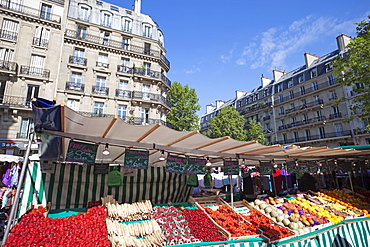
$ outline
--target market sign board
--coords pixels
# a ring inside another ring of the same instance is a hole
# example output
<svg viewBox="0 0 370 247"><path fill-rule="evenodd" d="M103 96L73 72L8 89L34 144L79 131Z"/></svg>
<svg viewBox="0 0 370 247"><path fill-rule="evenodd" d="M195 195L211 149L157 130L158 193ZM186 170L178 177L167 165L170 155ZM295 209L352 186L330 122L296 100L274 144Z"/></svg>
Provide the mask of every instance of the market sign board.
<svg viewBox="0 0 370 247"><path fill-rule="evenodd" d="M108 174L109 172L109 164L95 164L94 167L94 174Z"/></svg>
<svg viewBox="0 0 370 247"><path fill-rule="evenodd" d="M70 141L69 145L68 146L68 150L66 156L66 161L71 162L80 162L86 164L94 164L95 162L96 154L98 146L98 145L94 144L90 144L74 141Z"/></svg>
<svg viewBox="0 0 370 247"><path fill-rule="evenodd" d="M176 173L181 174L186 174L187 172L187 158L178 156L168 155L167 157L166 168L166 172Z"/></svg>
<svg viewBox="0 0 370 247"><path fill-rule="evenodd" d="M139 169L148 169L149 157L149 151L138 150L126 149L125 152L124 164L124 168Z"/></svg>
<svg viewBox="0 0 370 247"><path fill-rule="evenodd" d="M190 174L204 174L205 172L205 168L206 160L204 159L192 158L188 158L188 169L187 173Z"/></svg>
<svg viewBox="0 0 370 247"><path fill-rule="evenodd" d="M261 174L272 174L273 172L273 170L271 162L262 162L261 160L259 169Z"/></svg>
<svg viewBox="0 0 370 247"><path fill-rule="evenodd" d="M12 149L16 148L20 149L25 148L25 144L22 142L0 142L0 148L5 148Z"/></svg>
<svg viewBox="0 0 370 247"><path fill-rule="evenodd" d="M239 173L239 165L237 160L224 160L224 174L227 175L238 175Z"/></svg>

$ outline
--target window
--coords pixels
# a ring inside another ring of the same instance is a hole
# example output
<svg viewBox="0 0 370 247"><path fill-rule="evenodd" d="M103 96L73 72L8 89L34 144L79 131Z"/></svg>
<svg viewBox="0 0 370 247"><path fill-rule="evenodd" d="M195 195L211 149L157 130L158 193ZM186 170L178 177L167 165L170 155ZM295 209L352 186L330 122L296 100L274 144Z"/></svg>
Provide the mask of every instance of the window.
<svg viewBox="0 0 370 247"><path fill-rule="evenodd" d="M75 87L79 87L79 88L81 87L82 79L82 73L74 72L72 72L70 81L72 85L73 84Z"/></svg>
<svg viewBox="0 0 370 247"><path fill-rule="evenodd" d="M297 123L296 117L292 117L291 119L291 123L292 127L296 127L296 123Z"/></svg>
<svg viewBox="0 0 370 247"><path fill-rule="evenodd" d="M26 97L25 106L30 106L30 103L32 99L38 97L39 95L39 86L35 85L32 85L28 84L27 86L27 90Z"/></svg>
<svg viewBox="0 0 370 247"><path fill-rule="evenodd" d="M81 39L86 39L87 29L85 26L81 26L79 25L77 29L76 38Z"/></svg>
<svg viewBox="0 0 370 247"><path fill-rule="evenodd" d="M96 82L96 86L99 87L105 87L106 83L106 78L104 77L97 76Z"/></svg>
<svg viewBox="0 0 370 247"><path fill-rule="evenodd" d="M302 99L304 100L301 100L301 109L303 109L307 107L306 99Z"/></svg>
<svg viewBox="0 0 370 247"><path fill-rule="evenodd" d="M266 131L271 132L270 123L266 123L265 126Z"/></svg>
<svg viewBox="0 0 370 247"><path fill-rule="evenodd" d="M13 50L6 48L0 48L0 67L2 68L6 67L6 63L4 63L4 61L7 62L13 61L13 58L14 50Z"/></svg>
<svg viewBox="0 0 370 247"><path fill-rule="evenodd" d="M143 66L144 71L144 75L150 75L150 70L151 64L147 63L144 63Z"/></svg>
<svg viewBox="0 0 370 247"><path fill-rule="evenodd" d="M89 20L90 10L90 8L86 6L82 6L81 4L79 11L79 15L78 17L80 20L87 21Z"/></svg>
<svg viewBox="0 0 370 247"><path fill-rule="evenodd" d="M4 19L2 25L0 36L1 39L7 39L5 40L15 41L17 40L18 28L19 23L11 20Z"/></svg>
<svg viewBox="0 0 370 247"><path fill-rule="evenodd" d="M94 105L93 115L96 116L102 116L104 113L104 103L95 102Z"/></svg>
<svg viewBox="0 0 370 247"><path fill-rule="evenodd" d="M318 95L314 95L316 96L313 96L314 101L314 105L316 105L320 104L321 101L320 100Z"/></svg>
<svg viewBox="0 0 370 247"><path fill-rule="evenodd" d="M294 97L294 92L293 91L289 91L289 95L290 99L293 99Z"/></svg>
<svg viewBox="0 0 370 247"><path fill-rule="evenodd" d="M127 19L124 19L123 24L123 31L126 32L131 33L131 29L132 21Z"/></svg>
<svg viewBox="0 0 370 247"><path fill-rule="evenodd" d="M110 35L110 33L105 31L102 31L100 32L101 44L105 45L109 45Z"/></svg>
<svg viewBox="0 0 370 247"><path fill-rule="evenodd" d="M52 6L47 4L45 4L43 3L41 7L40 18L44 19L51 20L51 14Z"/></svg>
<svg viewBox="0 0 370 247"><path fill-rule="evenodd" d="M148 85L143 84L142 86L142 90L143 98L144 100L148 100L150 99L149 95L150 91L150 86Z"/></svg>
<svg viewBox="0 0 370 247"><path fill-rule="evenodd" d="M325 138L325 131L324 127L319 127L318 130L320 138L321 139Z"/></svg>
<svg viewBox="0 0 370 247"><path fill-rule="evenodd" d="M74 53L73 60L69 62L71 62L75 64L86 66L86 59L84 57L85 52L84 50L79 48L75 48Z"/></svg>
<svg viewBox="0 0 370 247"><path fill-rule="evenodd" d="M45 48L48 47L49 36L50 34L50 30L40 26L39 25L36 29L35 35L33 41L33 45Z"/></svg>
<svg viewBox="0 0 370 247"><path fill-rule="evenodd" d="M310 71L311 78L313 78L317 76L317 68L315 68Z"/></svg>
<svg viewBox="0 0 370 247"><path fill-rule="evenodd" d="M111 10L118 11L119 11L119 8L116 6L111 5Z"/></svg>
<svg viewBox="0 0 370 247"><path fill-rule="evenodd" d="M316 111L317 122L318 121L323 121L322 113L320 109L319 111Z"/></svg>
<svg viewBox="0 0 370 247"><path fill-rule="evenodd" d="M263 92L263 97L267 97L269 94L268 89L265 89Z"/></svg>
<svg viewBox="0 0 370 247"><path fill-rule="evenodd" d="M290 80L288 82L288 88L293 87L293 82L294 81Z"/></svg>
<svg viewBox="0 0 370 247"><path fill-rule="evenodd" d="M282 83L281 83L277 85L277 92L279 92L283 91L283 87Z"/></svg>
<svg viewBox="0 0 370 247"><path fill-rule="evenodd" d="M149 43L144 43L144 54L149 55L151 55L151 44Z"/></svg>
<svg viewBox="0 0 370 247"><path fill-rule="evenodd" d="M126 58L121 58L121 63L118 70L120 72L127 72L131 71L129 69L130 60Z"/></svg>
<svg viewBox="0 0 370 247"><path fill-rule="evenodd" d="M127 111L127 106L125 105L118 105L117 112L117 116L123 119L127 118L126 117Z"/></svg>
<svg viewBox="0 0 370 247"><path fill-rule="evenodd" d="M130 39L125 37L123 37L122 40L122 49L129 50L130 44Z"/></svg>
<svg viewBox="0 0 370 247"><path fill-rule="evenodd" d="M310 129L306 129L305 132L306 139L307 141L311 140L311 134Z"/></svg>
<svg viewBox="0 0 370 247"><path fill-rule="evenodd" d="M76 111L79 111L80 101L75 99L68 99L67 103L67 107L68 107Z"/></svg>
<svg viewBox="0 0 370 247"><path fill-rule="evenodd" d="M284 108L285 107L280 107L280 110L279 115L283 115L285 113Z"/></svg>
<svg viewBox="0 0 370 247"><path fill-rule="evenodd" d="M316 81L312 83L312 87L313 91L317 91L318 89L318 82Z"/></svg>
<svg viewBox="0 0 370 247"><path fill-rule="evenodd" d="M99 53L98 56L98 60L96 65L99 67L107 68L109 67L108 60L108 55L103 53Z"/></svg>
<svg viewBox="0 0 370 247"><path fill-rule="evenodd" d="M325 66L326 72L332 71L333 70L333 66L331 62L330 63L326 63Z"/></svg>
<svg viewBox="0 0 370 247"><path fill-rule="evenodd" d="M237 107L240 108L241 106L242 101L240 100L238 101L237 102Z"/></svg>
<svg viewBox="0 0 370 247"><path fill-rule="evenodd" d="M279 101L281 104L284 100L283 95L279 95Z"/></svg>
<svg viewBox="0 0 370 247"><path fill-rule="evenodd" d="M35 55L31 55L31 58L29 71L29 75L42 76L44 76L44 69L45 57L43 56Z"/></svg>
<svg viewBox="0 0 370 247"><path fill-rule="evenodd" d="M93 86L93 93L103 95L107 95L108 93L108 89L106 87L106 79L105 77L97 76L96 80L96 84L94 88Z"/></svg>
<svg viewBox="0 0 370 247"><path fill-rule="evenodd" d="M300 94L303 95L305 94L305 87L303 86L301 87L300 88Z"/></svg>
<svg viewBox="0 0 370 247"><path fill-rule="evenodd" d="M299 141L299 137L298 132L294 132L294 142L298 142Z"/></svg>
<svg viewBox="0 0 370 247"><path fill-rule="evenodd" d="M257 94L259 93L255 94L255 100L256 102L259 98L259 94Z"/></svg>
<svg viewBox="0 0 370 247"><path fill-rule="evenodd" d="M108 27L112 26L111 25L111 14L107 13L103 13L102 16L101 25Z"/></svg>
<svg viewBox="0 0 370 247"><path fill-rule="evenodd" d="M334 77L335 76L331 75L327 77L328 83L328 85L332 85L335 84Z"/></svg>
<svg viewBox="0 0 370 247"><path fill-rule="evenodd" d="M29 135L30 135L34 128L34 124L32 119L30 118L22 118L18 135L17 134L17 138L29 139Z"/></svg>
<svg viewBox="0 0 370 247"><path fill-rule="evenodd" d="M300 83L304 81L304 74L300 74L298 77L298 82Z"/></svg>
<svg viewBox="0 0 370 247"><path fill-rule="evenodd" d="M308 121L308 115L307 114L303 114L302 118L302 122L305 124L308 124L309 119Z"/></svg>
<svg viewBox="0 0 370 247"><path fill-rule="evenodd" d="M335 91L329 91L329 100L335 100L337 98L336 93Z"/></svg>
<svg viewBox="0 0 370 247"><path fill-rule="evenodd" d="M285 134L282 134L282 138L283 144L287 143L287 134L283 133Z"/></svg>
<svg viewBox="0 0 370 247"><path fill-rule="evenodd" d="M145 25L143 29L143 36L150 38L151 38L151 27L147 25Z"/></svg>
<svg viewBox="0 0 370 247"><path fill-rule="evenodd" d="M339 124L335 124L336 134L338 136L343 136L344 135L343 131L343 127L341 123L337 123Z"/></svg>
<svg viewBox="0 0 370 247"><path fill-rule="evenodd" d="M295 109L295 105L296 104L292 103L290 105L291 110L294 111Z"/></svg>
<svg viewBox="0 0 370 247"><path fill-rule="evenodd" d="M149 109L147 108L142 108L141 115L142 124L148 124L149 122Z"/></svg>

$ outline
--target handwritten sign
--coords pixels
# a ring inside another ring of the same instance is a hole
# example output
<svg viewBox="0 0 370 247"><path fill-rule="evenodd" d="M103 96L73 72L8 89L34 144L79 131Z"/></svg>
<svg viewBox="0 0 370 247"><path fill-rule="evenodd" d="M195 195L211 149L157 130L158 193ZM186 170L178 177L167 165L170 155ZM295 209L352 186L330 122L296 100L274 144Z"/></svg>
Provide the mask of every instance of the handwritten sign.
<svg viewBox="0 0 370 247"><path fill-rule="evenodd" d="M270 162L264 162L260 161L260 165L259 169L261 174L272 174L273 171L272 167L272 163Z"/></svg>
<svg viewBox="0 0 370 247"><path fill-rule="evenodd" d="M94 167L94 174L108 174L109 172L109 164L95 164Z"/></svg>
<svg viewBox="0 0 370 247"><path fill-rule="evenodd" d="M204 159L193 158L189 158L188 161L188 174L204 174L205 172L205 168L206 160Z"/></svg>
<svg viewBox="0 0 370 247"><path fill-rule="evenodd" d="M290 173L294 173L299 171L299 169L298 164L294 161L289 161L287 162L286 163L288 172Z"/></svg>
<svg viewBox="0 0 370 247"><path fill-rule="evenodd" d="M94 164L95 162L96 154L98 146L99 145L93 144L88 144L74 141L70 141L66 157L66 161L73 162L81 162L87 164Z"/></svg>
<svg viewBox="0 0 370 247"><path fill-rule="evenodd" d="M166 172L176 173L181 174L186 174L187 168L187 158L177 156L169 155L168 154L166 165Z"/></svg>
<svg viewBox="0 0 370 247"><path fill-rule="evenodd" d="M224 174L227 175L238 175L239 173L239 165L237 160L224 160Z"/></svg>
<svg viewBox="0 0 370 247"><path fill-rule="evenodd" d="M137 150L126 149L125 152L124 164L124 168L139 169L146 169L148 168L149 158L149 151Z"/></svg>

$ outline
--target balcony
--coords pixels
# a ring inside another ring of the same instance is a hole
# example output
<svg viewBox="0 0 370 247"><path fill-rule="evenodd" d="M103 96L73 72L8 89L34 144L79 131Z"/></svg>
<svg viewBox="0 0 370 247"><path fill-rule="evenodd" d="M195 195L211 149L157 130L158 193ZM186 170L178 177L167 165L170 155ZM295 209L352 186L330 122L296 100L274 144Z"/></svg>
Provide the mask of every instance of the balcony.
<svg viewBox="0 0 370 247"><path fill-rule="evenodd" d="M1 97L0 98L0 104L5 106L16 107L30 107L30 105L31 99L27 99L26 97L22 97L5 95Z"/></svg>
<svg viewBox="0 0 370 247"><path fill-rule="evenodd" d="M263 116L263 121L267 121L271 119L271 116L265 116L264 118Z"/></svg>
<svg viewBox="0 0 370 247"><path fill-rule="evenodd" d="M43 48L47 48L48 46L48 40L46 39L42 39L34 37L33 40L33 41L32 45L35 46Z"/></svg>
<svg viewBox="0 0 370 247"><path fill-rule="evenodd" d="M329 117L330 120L335 119L343 118L342 117L342 113L338 112L339 113L330 114Z"/></svg>
<svg viewBox="0 0 370 247"><path fill-rule="evenodd" d="M39 68L35 67L25 66L22 65L20 69L20 73L21 75L25 75L34 77L38 77L48 79L50 76L50 70L46 69Z"/></svg>
<svg viewBox="0 0 370 247"><path fill-rule="evenodd" d="M126 44L121 41L116 41L105 38L100 37L87 34L85 34L82 38L78 31L71 30L67 30L65 34L66 37L77 39L96 44L103 45L114 48L128 51L141 54L159 58L162 61L169 67L170 67L170 63L169 62L165 57L165 56L158 51L144 48L139 46L131 45L128 48Z"/></svg>
<svg viewBox="0 0 370 247"><path fill-rule="evenodd" d="M326 117L315 117L317 118L306 119L299 121L293 122L289 124L279 126L278 128L279 132L281 130L285 130L291 128L293 128L305 125L318 123L322 122L326 120Z"/></svg>
<svg viewBox="0 0 370 247"><path fill-rule="evenodd" d="M53 14L49 12L41 11L42 10L32 8L19 4L9 1L1 1L0 3L0 7L3 8L13 11L17 12L30 16L42 19L48 20L53 22L60 23L61 21L61 16Z"/></svg>
<svg viewBox="0 0 370 247"><path fill-rule="evenodd" d="M345 130L345 131L326 133L324 133L320 135L312 135L304 137L301 137L284 140L278 141L272 144L289 144L301 142L318 141L330 138L344 137L351 136L351 132L350 130Z"/></svg>
<svg viewBox="0 0 370 247"><path fill-rule="evenodd" d="M5 60L0 60L0 70L14 73L17 73L18 69L18 64L14 62L4 61Z"/></svg>
<svg viewBox="0 0 370 247"><path fill-rule="evenodd" d="M3 39L11 41L16 42L17 40L18 33L16 32L9 31L7 30L1 29L0 32L0 39Z"/></svg>
<svg viewBox="0 0 370 247"><path fill-rule="evenodd" d="M131 99L132 95L132 92L128 90L116 89L116 93L115 96L121 98Z"/></svg>
<svg viewBox="0 0 370 247"><path fill-rule="evenodd" d="M96 64L97 67L107 68L108 69L109 68L109 64L107 63L97 61Z"/></svg>
<svg viewBox="0 0 370 247"><path fill-rule="evenodd" d="M67 81L66 84L65 90L68 90L78 92L84 92L84 89L85 85L80 83L70 82Z"/></svg>
<svg viewBox="0 0 370 247"><path fill-rule="evenodd" d="M156 94L139 91L132 91L132 99L147 101L158 102L163 103L161 104L165 105L170 108L171 106L171 104L166 98L159 94Z"/></svg>
<svg viewBox="0 0 370 247"><path fill-rule="evenodd" d="M126 65L117 65L117 72L122 73L129 74L133 74L133 68L125 66Z"/></svg>
<svg viewBox="0 0 370 247"><path fill-rule="evenodd" d="M370 132L370 131L364 128L360 129L362 128L358 128L353 130L355 136L356 135L369 134Z"/></svg>
<svg viewBox="0 0 370 247"><path fill-rule="evenodd" d="M87 59L82 57L73 56L69 56L69 63L72 64L84 66L87 66Z"/></svg>
<svg viewBox="0 0 370 247"><path fill-rule="evenodd" d="M107 87L93 86L92 88L92 92L93 94L102 95L108 96L109 94L109 88Z"/></svg>

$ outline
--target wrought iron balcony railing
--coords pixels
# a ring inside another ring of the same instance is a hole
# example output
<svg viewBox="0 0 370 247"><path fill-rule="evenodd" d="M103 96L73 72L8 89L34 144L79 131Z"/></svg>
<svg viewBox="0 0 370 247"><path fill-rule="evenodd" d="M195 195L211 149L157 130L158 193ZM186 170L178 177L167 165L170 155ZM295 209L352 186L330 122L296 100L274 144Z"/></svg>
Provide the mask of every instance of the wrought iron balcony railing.
<svg viewBox="0 0 370 247"><path fill-rule="evenodd" d="M5 96L0 97L0 104L7 106L18 107L29 107L30 105L31 99L32 98L28 99L25 97L12 96L8 95L3 95Z"/></svg>
<svg viewBox="0 0 370 247"><path fill-rule="evenodd" d="M107 63L105 63L97 61L96 64L97 67L108 68L109 68L109 64Z"/></svg>
<svg viewBox="0 0 370 247"><path fill-rule="evenodd" d="M81 83L77 83L68 81L67 80L65 89L68 90L79 92L84 92L85 85Z"/></svg>
<svg viewBox="0 0 370 247"><path fill-rule="evenodd" d="M171 104L166 98L159 94L156 94L139 91L132 91L132 99L142 100L146 101L150 101L159 102L169 107L171 107Z"/></svg>
<svg viewBox="0 0 370 247"><path fill-rule="evenodd" d="M18 64L14 62L4 61L5 60L0 60L0 70L3 70L11 72L17 73L18 69Z"/></svg>
<svg viewBox="0 0 370 247"><path fill-rule="evenodd" d="M33 39L33 45L36 46L44 48L47 48L48 46L48 40L46 39L42 39L35 37Z"/></svg>
<svg viewBox="0 0 370 247"><path fill-rule="evenodd" d="M14 43L17 39L18 33L16 32L6 30L2 29L0 31L0 37L1 39L5 39L10 41L14 41Z"/></svg>
<svg viewBox="0 0 370 247"><path fill-rule="evenodd" d="M70 56L69 59L69 63L83 66L87 66L87 60L86 58L74 56Z"/></svg>
<svg viewBox="0 0 370 247"><path fill-rule="evenodd" d="M315 141L330 138L343 137L347 136L351 136L351 131L349 130L345 130L343 131L334 132L328 133L323 133L320 135L313 135L302 137L295 138L277 141L272 144L290 144L300 142Z"/></svg>
<svg viewBox="0 0 370 247"><path fill-rule="evenodd" d="M149 49L143 47L132 45L127 46L127 43L125 43L121 41L116 41L109 39L97 36L86 34L85 33L82 37L81 35L78 31L72 30L67 30L65 34L67 36L65 37L80 39L91 43L103 45L111 47L118 49L129 50L129 51L150 56L157 57L163 61L168 67L170 67L170 63L165 57L165 56L158 51Z"/></svg>
<svg viewBox="0 0 370 247"><path fill-rule="evenodd" d="M10 1L4 1L4 0L0 2L0 7L3 8L8 9L12 11L20 12L20 13L24 14L38 18L47 20L59 23L61 22L61 16L53 14L47 11L43 11L26 6Z"/></svg>
<svg viewBox="0 0 370 247"><path fill-rule="evenodd" d="M92 92L93 94L104 95L109 95L109 88L107 87L93 86L92 88Z"/></svg>
<svg viewBox="0 0 370 247"><path fill-rule="evenodd" d="M356 135L369 134L370 132L370 131L364 128L357 128L359 129L354 129L353 131L355 136Z"/></svg>
<svg viewBox="0 0 370 247"><path fill-rule="evenodd" d="M131 99L132 95L132 92L128 90L116 89L116 93L115 96L117 97Z"/></svg>
<svg viewBox="0 0 370 247"><path fill-rule="evenodd" d="M46 69L39 68L35 67L25 66L22 65L20 69L20 74L25 75L39 77L43 78L47 78L47 80L50 76L50 70Z"/></svg>
<svg viewBox="0 0 370 247"><path fill-rule="evenodd" d="M335 119L342 118L342 113L340 112L332 114L329 115L329 119Z"/></svg>

